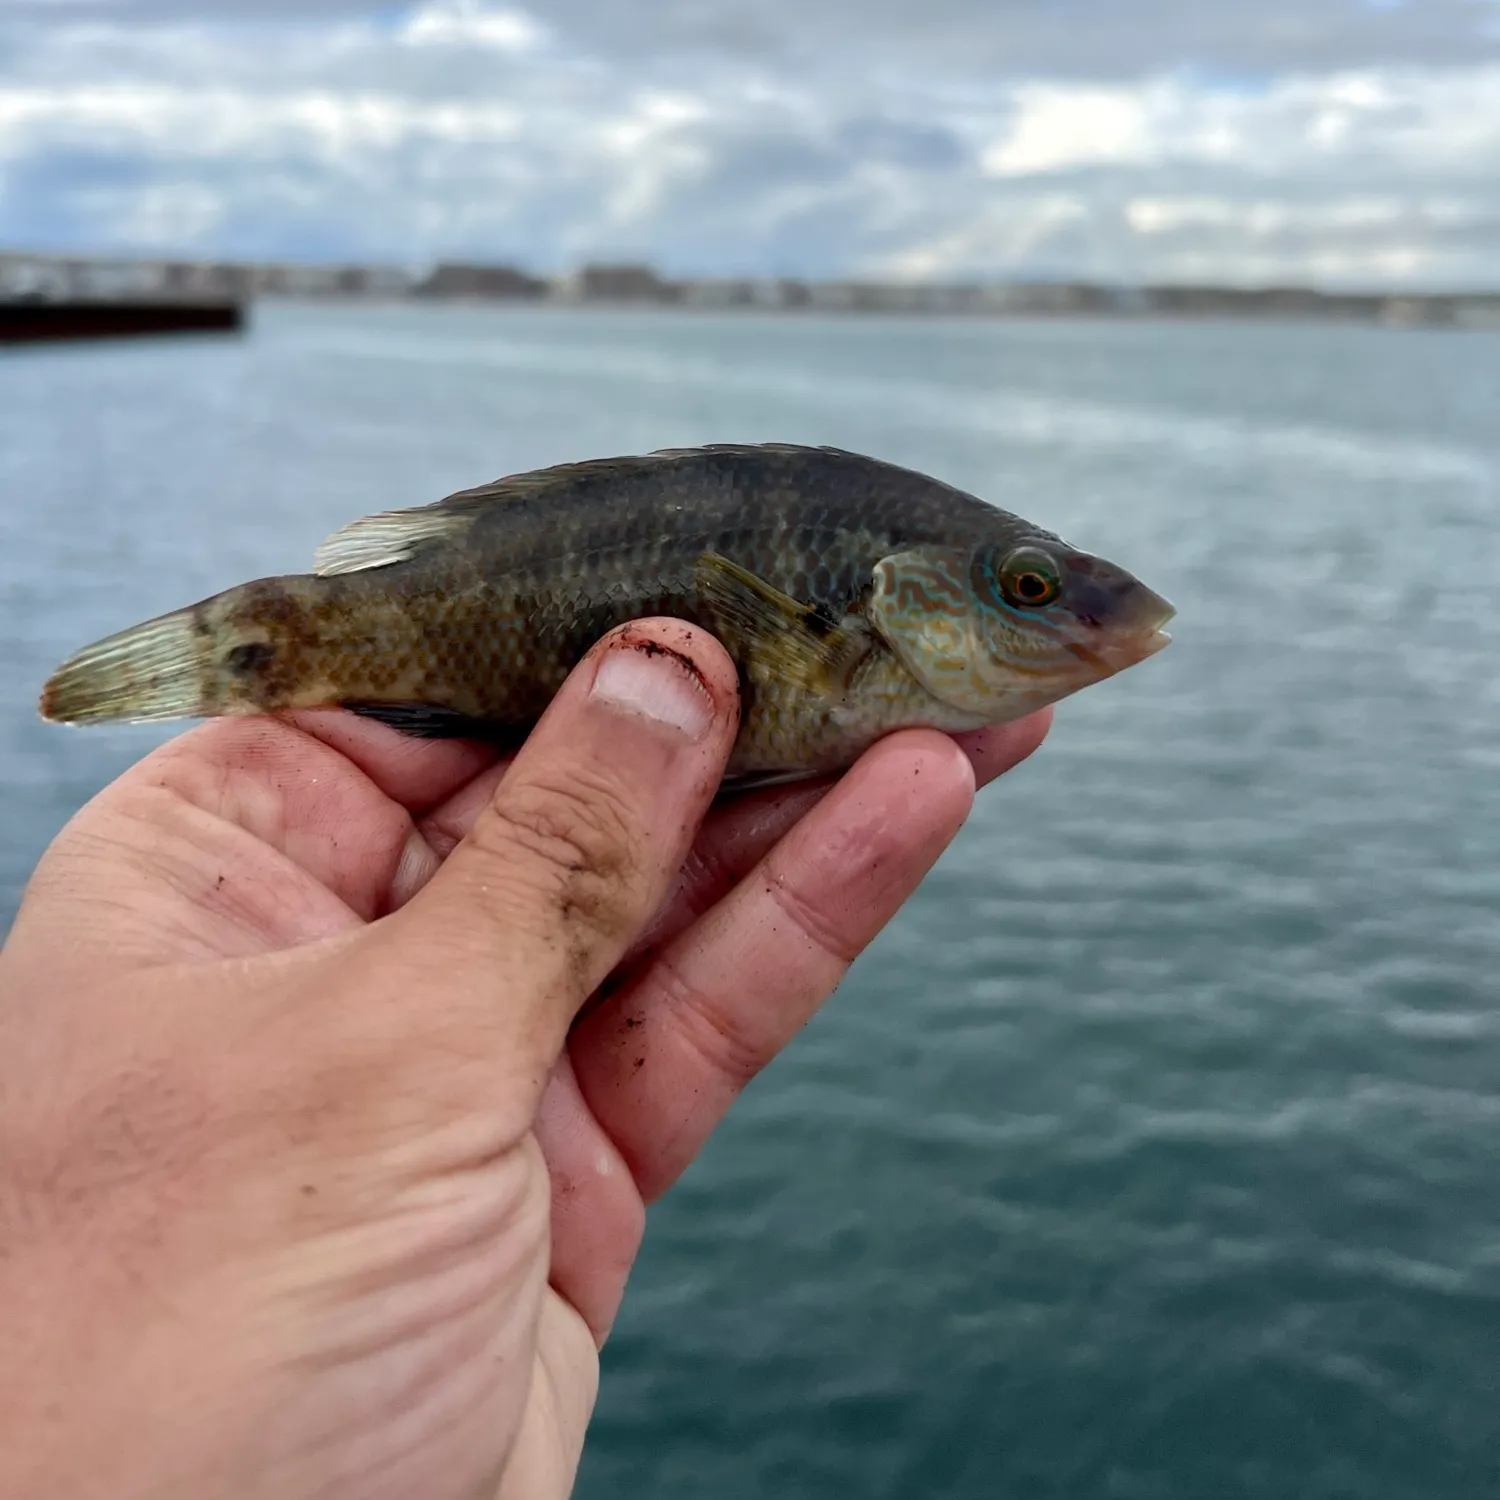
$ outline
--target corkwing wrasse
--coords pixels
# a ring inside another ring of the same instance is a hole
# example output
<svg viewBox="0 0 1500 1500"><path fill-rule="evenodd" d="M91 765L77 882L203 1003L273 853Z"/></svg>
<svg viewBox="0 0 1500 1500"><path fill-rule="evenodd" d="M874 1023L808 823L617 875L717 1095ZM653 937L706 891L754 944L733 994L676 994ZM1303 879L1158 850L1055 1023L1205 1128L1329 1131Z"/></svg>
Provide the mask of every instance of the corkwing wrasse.
<svg viewBox="0 0 1500 1500"><path fill-rule="evenodd" d="M41 697L44 716L63 722L141 721L341 705L414 734L519 741L589 646L616 624L653 614L683 618L715 633L736 661L745 695L729 779L743 785L842 769L879 736L908 725L959 731L1013 720L1127 668L1163 648L1172 606L1127 572L984 500L907 469L830 447L723 445L569 464L504 478L422 508L366 516L333 535L318 550L312 573L254 580L86 647L57 670Z"/></svg>

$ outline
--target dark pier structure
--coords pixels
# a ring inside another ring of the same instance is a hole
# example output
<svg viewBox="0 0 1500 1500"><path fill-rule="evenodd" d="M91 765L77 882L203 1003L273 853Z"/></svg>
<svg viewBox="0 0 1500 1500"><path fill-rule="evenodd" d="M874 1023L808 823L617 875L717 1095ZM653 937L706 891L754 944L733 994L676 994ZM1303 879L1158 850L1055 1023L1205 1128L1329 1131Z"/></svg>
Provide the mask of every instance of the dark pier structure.
<svg viewBox="0 0 1500 1500"><path fill-rule="evenodd" d="M135 338L196 333L236 334L242 332L247 322L246 304L237 300L168 298L0 299L0 345Z"/></svg>

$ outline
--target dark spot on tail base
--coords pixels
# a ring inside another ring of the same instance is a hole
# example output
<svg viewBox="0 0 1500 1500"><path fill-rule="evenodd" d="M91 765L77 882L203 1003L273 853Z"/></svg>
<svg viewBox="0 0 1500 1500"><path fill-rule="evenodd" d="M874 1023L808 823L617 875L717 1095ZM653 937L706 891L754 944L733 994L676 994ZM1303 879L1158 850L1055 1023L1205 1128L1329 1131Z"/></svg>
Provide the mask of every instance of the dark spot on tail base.
<svg viewBox="0 0 1500 1500"><path fill-rule="evenodd" d="M235 673L248 675L262 670L269 665L276 655L276 649L267 643L257 642L242 644L234 647L226 653L225 662L229 669Z"/></svg>

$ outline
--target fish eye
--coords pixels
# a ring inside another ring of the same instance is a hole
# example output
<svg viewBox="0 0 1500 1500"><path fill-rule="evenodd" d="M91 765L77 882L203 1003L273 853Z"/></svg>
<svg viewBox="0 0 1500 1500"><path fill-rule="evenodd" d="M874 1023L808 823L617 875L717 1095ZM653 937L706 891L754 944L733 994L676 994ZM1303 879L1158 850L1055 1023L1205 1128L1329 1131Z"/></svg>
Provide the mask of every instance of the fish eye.
<svg viewBox="0 0 1500 1500"><path fill-rule="evenodd" d="M1054 602L1061 594L1062 580L1057 564L1046 551L1035 547L1021 547L1013 550L1001 562L997 575L1000 591L1007 603L1020 608L1041 608Z"/></svg>

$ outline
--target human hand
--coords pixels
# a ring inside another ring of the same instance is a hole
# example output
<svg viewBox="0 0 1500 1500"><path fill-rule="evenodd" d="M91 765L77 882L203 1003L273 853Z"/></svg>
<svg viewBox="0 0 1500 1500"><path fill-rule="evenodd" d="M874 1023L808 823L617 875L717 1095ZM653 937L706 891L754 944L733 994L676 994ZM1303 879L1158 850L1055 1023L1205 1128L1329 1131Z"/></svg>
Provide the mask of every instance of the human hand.
<svg viewBox="0 0 1500 1500"><path fill-rule="evenodd" d="M1030 754L1047 729L1045 717L955 743L925 731L885 740L833 787L795 787L708 807L736 728L735 673L718 644L679 622L650 621L616 632L587 658L508 769L472 745L419 743L343 714L215 721L145 758L79 814L46 854L0 959L0 1494L63 1497L550 1497L569 1493L597 1383L597 1359L641 1237L645 1208L689 1163L743 1085L786 1044L928 869L967 815L974 785Z"/></svg>

